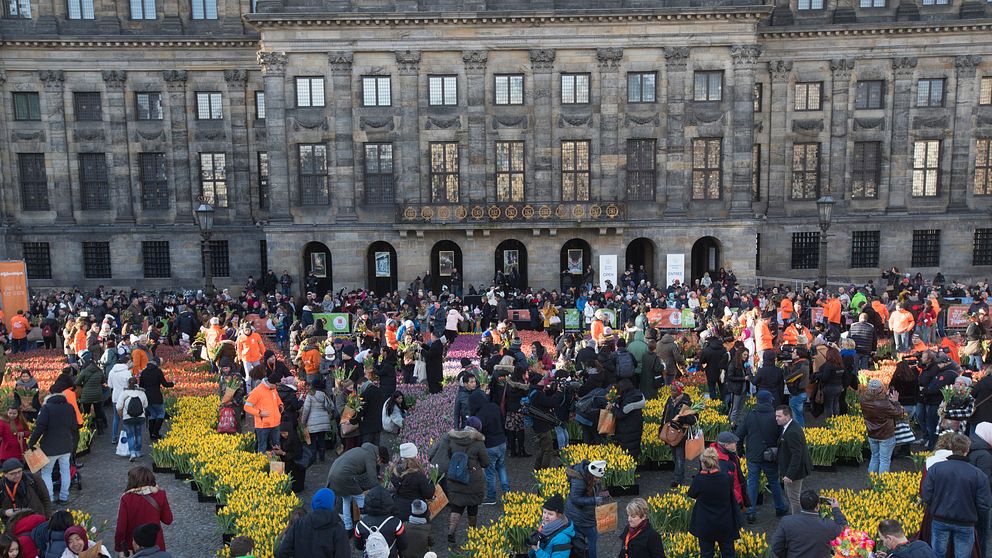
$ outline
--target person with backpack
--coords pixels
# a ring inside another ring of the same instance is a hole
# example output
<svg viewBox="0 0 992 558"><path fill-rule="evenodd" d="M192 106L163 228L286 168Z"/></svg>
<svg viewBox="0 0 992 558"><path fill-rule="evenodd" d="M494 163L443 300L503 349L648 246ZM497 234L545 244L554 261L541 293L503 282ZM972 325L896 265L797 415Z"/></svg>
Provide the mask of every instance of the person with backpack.
<svg viewBox="0 0 992 558"><path fill-rule="evenodd" d="M396 558L406 550L405 526L400 518L393 515L394 508L392 496L381 486L376 486L366 494L365 509L361 519L354 529L354 543L357 550L364 551L363 558Z"/></svg>
<svg viewBox="0 0 992 558"><path fill-rule="evenodd" d="M97 435L102 434L106 426L106 420L103 413L103 395L104 373L103 369L98 363L94 361L89 351L83 351L80 357L82 368L75 381L75 385L80 388L79 405L84 415L93 414Z"/></svg>
<svg viewBox="0 0 992 558"><path fill-rule="evenodd" d="M542 506L542 515L540 528L527 539L531 547L528 552L528 558L568 558L573 555L573 547L575 543L576 533L574 525L564 514L564 500L561 496L556 494L547 499Z"/></svg>
<svg viewBox="0 0 992 558"><path fill-rule="evenodd" d="M410 506L410 513L404 524L404 537L406 541L406 549L403 556L418 557L425 556L433 545L431 533L431 525L429 521L429 507L426 501L418 499L413 501Z"/></svg>
<svg viewBox="0 0 992 558"><path fill-rule="evenodd" d="M138 379L133 377L128 379L127 387L121 395L115 411L120 415L123 429L127 437L128 450L130 455L130 461L134 462L141 455L142 443L142 433L146 418L146 411L149 405L145 391L138 386Z"/></svg>
<svg viewBox="0 0 992 558"><path fill-rule="evenodd" d="M598 535L596 517L596 506L605 503L609 497L599 491L599 481L605 474L607 463L601 460L594 461L584 460L566 470L566 478L569 483L569 490L564 505L564 513L573 524L575 532L583 536L588 547L588 558L596 558Z"/></svg>
<svg viewBox="0 0 992 558"><path fill-rule="evenodd" d="M461 516L467 512L469 527L476 527L479 507L483 501L486 489L484 470L490 463L488 453L485 447L481 420L474 416L468 418L466 427L460 430L451 430L441 438L430 451L431 462L437 465L440 470L446 472L446 492L448 497L450 513L447 539L450 549L456 548L456 533Z"/></svg>
<svg viewBox="0 0 992 558"><path fill-rule="evenodd" d="M108 375L107 383L111 390L111 400L114 411L112 423L112 443L116 446L119 439L121 427L121 416L116 412L117 406L121 399L122 394L128 388L128 382L133 376L131 369L131 358L129 353L122 349L113 349L118 351L118 356L117 361L111 369Z"/></svg>
<svg viewBox="0 0 992 558"><path fill-rule="evenodd" d="M326 457L327 434L333 432L333 419L335 415L334 403L326 392L326 382L323 377L317 376L309 386L309 395L305 398L302 409L301 421L309 433L311 442L318 458L321 462L325 461Z"/></svg>
<svg viewBox="0 0 992 558"><path fill-rule="evenodd" d="M36 526L31 533L31 537L37 549L38 558L61 558L66 549L64 532L75 523L71 513L67 510L60 510L53 513L50 519L46 522Z"/></svg>
<svg viewBox="0 0 992 558"><path fill-rule="evenodd" d="M342 526L340 517L334 512L336 496L331 488L320 488L311 499L311 512L291 524L286 531L274 553L274 558L347 558L351 556L348 533Z"/></svg>
<svg viewBox="0 0 992 558"><path fill-rule="evenodd" d="M633 354L628 351L627 344L623 338L618 338L616 344L616 348L615 354L617 365L617 379L629 379L633 381L638 367L638 363Z"/></svg>
<svg viewBox="0 0 992 558"><path fill-rule="evenodd" d="M486 448L489 458L489 465L485 468L486 484L486 496L482 505L495 505L497 480L501 486L501 494L509 493L509 482L505 465L506 449L506 438L503 425L503 421L498 406L490 401L481 390L476 390L470 395L469 408L472 415L480 419L482 426L481 431L484 435Z"/></svg>

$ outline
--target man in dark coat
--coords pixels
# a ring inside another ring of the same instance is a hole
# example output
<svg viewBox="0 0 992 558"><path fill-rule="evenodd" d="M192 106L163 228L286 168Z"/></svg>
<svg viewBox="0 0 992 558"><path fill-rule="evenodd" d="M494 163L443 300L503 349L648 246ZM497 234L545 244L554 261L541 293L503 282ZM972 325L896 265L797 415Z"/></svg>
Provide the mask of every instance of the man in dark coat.
<svg viewBox="0 0 992 558"><path fill-rule="evenodd" d="M174 383L166 380L163 372L154 362L150 362L141 373L139 379L139 385L145 392L148 402L148 407L146 411L150 438L154 440L160 439L160 430L164 422L165 417L164 396L161 390L162 387L174 387Z"/></svg>
<svg viewBox="0 0 992 558"><path fill-rule="evenodd" d="M664 377L665 371L664 364L655 352L657 343L652 339L648 341L648 349L644 354L640 365L639 388L643 395L648 399L653 399L657 396L658 390L664 383Z"/></svg>
<svg viewBox="0 0 992 558"><path fill-rule="evenodd" d="M782 427L782 433L778 443L778 451L777 458L779 466L779 470L793 514L799 513L801 506L800 497L803 481L812 471L811 457L808 448L803 430L793 419L791 408L786 405L781 405L775 409L775 419L777 424Z"/></svg>
<svg viewBox="0 0 992 558"><path fill-rule="evenodd" d="M27 444L28 449L34 449L39 440L41 449L49 459L49 463L39 472L47 488L51 500L63 503L68 501L70 483L66 481L70 478L69 457L75 448L78 437L78 425L75 411L62 393L62 384L57 381L51 387L51 393L47 396L39 414L32 434ZM56 462L59 466L61 478L60 493L57 499L53 491L52 473Z"/></svg>
<svg viewBox="0 0 992 558"><path fill-rule="evenodd" d="M970 549L974 545L975 530L980 520L988 521L987 517L992 504L988 475L969 463L967 457L970 447L970 439L962 434L952 434L949 449L953 452L945 461L932 465L925 475L921 491L921 498L933 516L932 533L935 554L942 557L947 554L948 540L953 539L955 549L962 548ZM961 531L968 531L963 537ZM954 552L960 557L960 552Z"/></svg>
<svg viewBox="0 0 992 558"><path fill-rule="evenodd" d="M784 371L774 363L776 356L775 351L767 350L762 353L762 364L756 372L753 382L757 390L766 390L773 396L773 405L778 405L784 401Z"/></svg>
<svg viewBox="0 0 992 558"><path fill-rule="evenodd" d="M484 442L489 459L489 465L485 470L487 485L487 490L483 505L494 505L496 501L496 480L500 481L502 495L509 491L509 482L505 465L507 440L504 430L504 421L498 405L490 401L481 390L475 389L469 396L468 410L470 415L478 418L481 422L482 427L481 431L485 438Z"/></svg>
<svg viewBox="0 0 992 558"><path fill-rule="evenodd" d="M382 421L382 410L385 403L385 396L380 388L367 379L359 386L359 392L364 404L358 416L360 420L359 427L360 443L370 443L378 445L380 436L383 428Z"/></svg>
<svg viewBox="0 0 992 558"><path fill-rule="evenodd" d="M615 420L615 438L617 443L637 460L641 451L641 439L644 427L643 418L643 410L646 405L646 400L643 394L633 386L630 379L621 379L617 384L617 389L619 400L612 410Z"/></svg>
<svg viewBox="0 0 992 558"><path fill-rule="evenodd" d="M724 392L721 380L721 376L726 370L729 360L729 355L720 338L714 334L707 338L706 345L700 353L700 364L702 369L705 373L710 399L715 400L722 399L720 392Z"/></svg>
<svg viewBox="0 0 992 558"><path fill-rule="evenodd" d="M342 509L347 511L343 514L344 527L349 532L352 527L352 520L350 512L352 499L356 500L360 509L364 507L364 492L379 484L378 475L378 465L388 463L389 459L388 449L366 442L362 446L346 451L333 462L328 473L327 486L342 498Z"/></svg>
<svg viewBox="0 0 992 558"><path fill-rule="evenodd" d="M772 403L773 397L767 390L761 390L756 393L757 404L751 409L737 428L735 435L744 442L743 451L748 471L747 490L751 505L747 511L747 521L752 524L756 522L756 509L760 475L764 472L773 496L777 516L785 516L788 512L788 507L782 496L782 492L776 463L765 460L764 453L766 449L777 447L780 429L775 419L775 413Z"/></svg>
<svg viewBox="0 0 992 558"><path fill-rule="evenodd" d="M334 513L335 493L327 488L320 488L311 500L312 511L291 525L284 535L275 553L275 558L338 558L351 556L347 535L339 517Z"/></svg>
<svg viewBox="0 0 992 558"><path fill-rule="evenodd" d="M830 499L830 503L833 519L822 519L819 514L819 494L813 490L807 490L801 494L801 512L782 519L772 538L770 546L777 558L828 558L834 554L829 543L842 533L847 524L847 520L841 511L838 502L834 499Z"/></svg>
<svg viewBox="0 0 992 558"><path fill-rule="evenodd" d="M28 509L47 518L51 516L52 512L51 500L49 494L40 477L26 470L20 460L13 458L8 458L2 465L4 491L0 495L0 512L5 520L13 516L16 510L24 510Z"/></svg>
<svg viewBox="0 0 992 558"><path fill-rule="evenodd" d="M444 351L443 344L438 337L437 332L431 331L429 335L430 340L427 346L422 349L422 355L424 359L426 368L426 373L429 393L433 394L442 392L443 367Z"/></svg>

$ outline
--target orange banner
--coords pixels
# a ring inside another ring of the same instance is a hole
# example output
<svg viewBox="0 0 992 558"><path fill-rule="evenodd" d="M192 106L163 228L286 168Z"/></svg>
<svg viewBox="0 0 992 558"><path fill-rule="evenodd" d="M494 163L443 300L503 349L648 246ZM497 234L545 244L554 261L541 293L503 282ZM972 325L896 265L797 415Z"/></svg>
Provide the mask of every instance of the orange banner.
<svg viewBox="0 0 992 558"><path fill-rule="evenodd" d="M10 318L16 314L18 310L28 311L28 290L25 264L22 260L0 261L0 304L2 304L2 317L9 328Z"/></svg>
<svg viewBox="0 0 992 558"><path fill-rule="evenodd" d="M963 329L968 327L969 323L969 319L968 314L969 306L963 305L950 305L947 310L946 328L950 328Z"/></svg>
<svg viewBox="0 0 992 558"><path fill-rule="evenodd" d="M260 318L258 314L250 314L246 316L246 320L251 321L256 331L261 335L270 335L275 333L275 330L271 329L268 324L268 318Z"/></svg>

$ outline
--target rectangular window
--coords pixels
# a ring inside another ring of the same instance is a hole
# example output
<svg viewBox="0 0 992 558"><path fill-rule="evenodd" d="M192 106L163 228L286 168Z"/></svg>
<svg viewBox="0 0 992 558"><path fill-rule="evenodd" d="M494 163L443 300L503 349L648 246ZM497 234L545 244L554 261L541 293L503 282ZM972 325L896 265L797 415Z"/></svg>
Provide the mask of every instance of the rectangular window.
<svg viewBox="0 0 992 558"><path fill-rule="evenodd" d="M797 8L799 11L820 10L824 9L824 0L797 0Z"/></svg>
<svg viewBox="0 0 992 558"><path fill-rule="evenodd" d="M757 201L761 199L761 163L762 159L761 152L761 144L753 144L752 151L751 187L752 191L752 200Z"/></svg>
<svg viewBox="0 0 992 558"><path fill-rule="evenodd" d="M525 184L524 141L496 141L495 146L495 165L497 196L498 202L519 202L524 200Z"/></svg>
<svg viewBox="0 0 992 558"><path fill-rule="evenodd" d="M855 142L853 151L852 172L852 183L851 192L853 198L877 198L881 172L881 142Z"/></svg>
<svg viewBox="0 0 992 558"><path fill-rule="evenodd" d="M590 101L590 74L563 74L561 76L561 104L588 104Z"/></svg>
<svg viewBox="0 0 992 558"><path fill-rule="evenodd" d="M460 183L459 170L459 147L457 142L436 142L430 144L430 172L431 196L433 203L457 203L459 198Z"/></svg>
<svg viewBox="0 0 992 558"><path fill-rule="evenodd" d="M21 206L23 211L49 211L47 174L44 153L18 153L18 169L20 182Z"/></svg>
<svg viewBox="0 0 992 558"><path fill-rule="evenodd" d="M723 71L696 71L694 74L694 90L693 101L720 101L722 98L722 93Z"/></svg>
<svg viewBox="0 0 992 558"><path fill-rule="evenodd" d="M494 76L495 105L524 105L524 75L515 74L513 75L498 75Z"/></svg>
<svg viewBox="0 0 992 558"><path fill-rule="evenodd" d="M269 178L269 174L268 157L267 152L257 152L258 176L258 196L260 209L268 210L270 205Z"/></svg>
<svg viewBox="0 0 992 558"><path fill-rule="evenodd" d="M941 77L936 79L922 79L918 80L917 91L917 107L942 107L944 104L945 80Z"/></svg>
<svg viewBox="0 0 992 558"><path fill-rule="evenodd" d="M298 77L295 79L296 91L296 107L321 107L325 106L324 95L324 81L322 77Z"/></svg>
<svg viewBox="0 0 992 558"><path fill-rule="evenodd" d="M230 266L228 240L211 240L209 243L211 270L212 277L230 277ZM201 258L201 270L206 268L205 262ZM201 251L201 255L204 256Z"/></svg>
<svg viewBox="0 0 992 558"><path fill-rule="evenodd" d="M223 109L222 94L219 92L196 92L196 98L197 120L206 120L223 119Z"/></svg>
<svg viewBox="0 0 992 558"><path fill-rule="evenodd" d="M75 92L73 95L75 116L77 121L98 121L102 119L101 100L101 94L98 92Z"/></svg>
<svg viewBox="0 0 992 558"><path fill-rule="evenodd" d="M692 197L699 200L710 199L720 199L721 195L722 173L721 167L722 151L722 138L695 138L692 144Z"/></svg>
<svg viewBox="0 0 992 558"><path fill-rule="evenodd" d="M201 195L211 204L216 207L228 207L228 192L226 180L226 153L199 153Z"/></svg>
<svg viewBox="0 0 992 558"><path fill-rule="evenodd" d="M762 112L763 96L763 83L755 83L753 95L754 99L754 112Z"/></svg>
<svg viewBox="0 0 992 558"><path fill-rule="evenodd" d="M264 91L255 91L255 116L256 120L265 120L265 95Z"/></svg>
<svg viewBox="0 0 992 558"><path fill-rule="evenodd" d="M796 232L792 234L792 242L791 269L818 269L819 257L820 232Z"/></svg>
<svg viewBox="0 0 992 558"><path fill-rule="evenodd" d="M822 92L823 82L801 82L795 84L795 98L794 109L797 111L820 111L822 108Z"/></svg>
<svg viewBox="0 0 992 558"><path fill-rule="evenodd" d="M191 0L192 14L192 19L197 20L216 20L218 17L217 0Z"/></svg>
<svg viewBox="0 0 992 558"><path fill-rule="evenodd" d="M109 189L106 157L105 153L81 153L79 158L81 210L102 210L109 209Z"/></svg>
<svg viewBox="0 0 992 558"><path fill-rule="evenodd" d="M939 186L941 140L921 140L914 142L912 196L919 197L937 197Z"/></svg>
<svg viewBox="0 0 992 558"><path fill-rule="evenodd" d="M159 120L163 119L162 101L162 96L160 92L141 92L136 94L136 111L138 120Z"/></svg>
<svg viewBox="0 0 992 558"><path fill-rule="evenodd" d="M987 77L982 77L980 82L979 99L979 105L992 105L992 76Z"/></svg>
<svg viewBox="0 0 992 558"><path fill-rule="evenodd" d="M391 105L391 78L388 76L367 76L362 78L363 94L363 106L370 107L375 107L377 106L386 107Z"/></svg>
<svg viewBox="0 0 992 558"><path fill-rule="evenodd" d="M922 3L924 6L943 5L947 5L949 4L949 0L923 0Z"/></svg>
<svg viewBox="0 0 992 558"><path fill-rule="evenodd" d="M13 92L14 116L15 120L22 121L37 121L41 120L39 94L36 92Z"/></svg>
<svg viewBox="0 0 992 558"><path fill-rule="evenodd" d="M973 266L987 266L992 265L992 229L988 228L975 229L974 237L973 254Z"/></svg>
<svg viewBox="0 0 992 558"><path fill-rule="evenodd" d="M325 205L329 203L328 178L327 146L323 144L299 144L298 149L299 179L301 205Z"/></svg>
<svg viewBox="0 0 992 558"><path fill-rule="evenodd" d="M755 269L760 272L761 268L761 233L757 233L756 236L755 264Z"/></svg>
<svg viewBox="0 0 992 558"><path fill-rule="evenodd" d="M23 256L25 263L27 275L28 279L52 279L51 259L49 243L45 242L24 242L22 245Z"/></svg>
<svg viewBox="0 0 992 558"><path fill-rule="evenodd" d="M852 231L851 256L850 268L873 268L878 267L879 262L880 240L880 231L876 230L870 231Z"/></svg>
<svg viewBox="0 0 992 558"><path fill-rule="evenodd" d="M856 89L855 109L860 110L866 110L879 109L883 108L884 98L884 86L885 82L881 80L864 80L857 82Z"/></svg>
<svg viewBox="0 0 992 558"><path fill-rule="evenodd" d="M975 168L974 195L992 195L992 140L988 139L978 139L976 142L976 157Z"/></svg>
<svg viewBox="0 0 992 558"><path fill-rule="evenodd" d="M112 278L110 247L110 242L82 242L82 249L84 273L84 277L90 279Z"/></svg>
<svg viewBox="0 0 992 558"><path fill-rule="evenodd" d="M628 103L654 103L656 100L656 72L640 72L638 73L628 73L627 78L627 83Z"/></svg>
<svg viewBox="0 0 992 558"><path fill-rule="evenodd" d="M139 180L141 185L142 209L147 210L161 210L170 208L170 196L167 175L167 163L165 153L139 153Z"/></svg>
<svg viewBox="0 0 992 558"><path fill-rule="evenodd" d="M886 8L886 0L859 0L859 6L862 8Z"/></svg>
<svg viewBox="0 0 992 558"><path fill-rule="evenodd" d="M365 148L365 198L367 204L394 204L394 172L393 145L389 143L366 143Z"/></svg>
<svg viewBox="0 0 992 558"><path fill-rule="evenodd" d="M170 247L168 241L142 241L142 251L144 274L144 278L167 278L171 276L171 268Z"/></svg>
<svg viewBox="0 0 992 558"><path fill-rule="evenodd" d="M792 199L817 199L819 192L820 172L820 143L798 143L793 145L793 173L791 195Z"/></svg>
<svg viewBox="0 0 992 558"><path fill-rule="evenodd" d="M260 276L264 276L264 275L269 268L268 266L267 245L267 241L263 239L259 241L259 254L260 272Z"/></svg>
<svg viewBox="0 0 992 558"><path fill-rule="evenodd" d="M7 0L4 3L4 17L14 19L31 19L30 0Z"/></svg>
<svg viewBox="0 0 992 558"><path fill-rule="evenodd" d="M155 0L130 0L131 20L155 20L157 15L156 12L156 5Z"/></svg>
<svg viewBox="0 0 992 558"><path fill-rule="evenodd" d="M913 230L913 239L911 265L913 267L938 267L940 263L941 231L936 229L929 229L925 230Z"/></svg>
<svg viewBox="0 0 992 558"><path fill-rule="evenodd" d="M627 166L626 170L627 190L627 199L633 201L652 201L655 197L656 171L656 139L629 139L627 143Z"/></svg>
<svg viewBox="0 0 992 558"><path fill-rule="evenodd" d="M94 4L93 0L67 0L67 15L69 20L90 20L94 19Z"/></svg>
<svg viewBox="0 0 992 558"><path fill-rule="evenodd" d="M429 92L429 106L452 106L457 105L457 77L452 75L446 76L428 76Z"/></svg>
<svg viewBox="0 0 992 558"><path fill-rule="evenodd" d="M566 140L561 142L562 178L562 201L589 201L591 175L590 170L591 144L590 140Z"/></svg>

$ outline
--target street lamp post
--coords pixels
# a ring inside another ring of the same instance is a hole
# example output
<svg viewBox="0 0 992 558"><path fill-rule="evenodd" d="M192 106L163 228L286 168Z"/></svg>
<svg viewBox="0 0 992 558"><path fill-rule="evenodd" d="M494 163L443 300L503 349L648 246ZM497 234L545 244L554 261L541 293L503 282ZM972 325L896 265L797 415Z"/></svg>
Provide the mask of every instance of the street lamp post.
<svg viewBox="0 0 992 558"><path fill-rule="evenodd" d="M818 275L818 281L822 289L826 289L827 285L827 259L828 237L827 233L831 224L833 207L835 202L831 196L827 195L818 199L816 203L817 205L819 224L821 230L819 250Z"/></svg>
<svg viewBox="0 0 992 558"><path fill-rule="evenodd" d="M198 206L195 211L195 216L201 235L201 247L204 265L205 285L205 294L209 297L213 296L214 290L212 272L212 252L210 246L210 240L213 226L215 208L204 198L200 198Z"/></svg>

